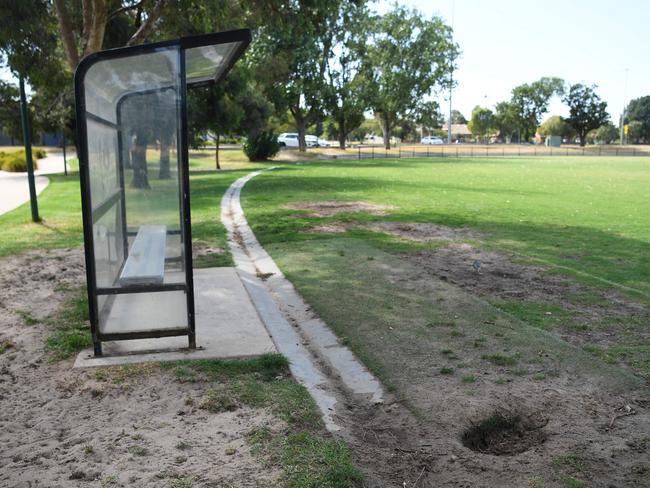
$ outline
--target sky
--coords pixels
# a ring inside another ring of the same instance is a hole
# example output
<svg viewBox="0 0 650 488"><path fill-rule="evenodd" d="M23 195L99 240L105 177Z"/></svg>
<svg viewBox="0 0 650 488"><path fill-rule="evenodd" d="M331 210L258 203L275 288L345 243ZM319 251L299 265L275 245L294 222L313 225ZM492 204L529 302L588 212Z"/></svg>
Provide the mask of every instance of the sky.
<svg viewBox="0 0 650 488"><path fill-rule="evenodd" d="M454 108L460 110L468 119L476 104L493 109L496 103L509 99L512 88L520 84L533 82L543 76L558 76L569 83L598 84L597 92L608 104L608 109L614 122L618 122L624 103L634 98L650 94L650 0L628 0L619 2L607 0L397 0L401 4L415 8L428 17L439 15L453 28L455 41L459 44L461 53L454 76L457 82L452 99ZM567 115L567 109L558 98L551 102L548 115ZM378 0L374 7L381 13L391 8L392 1ZM443 113L448 114L447 96L438 98ZM7 70L0 70L0 78L11 78Z"/></svg>
<svg viewBox="0 0 650 488"><path fill-rule="evenodd" d="M454 39L460 45L461 54L455 74L457 84L452 97L453 106L469 118L476 104L493 109L496 103L509 99L513 87L534 81L544 76L557 76L570 83L597 84L597 92L608 104L608 110L614 122L618 122L625 101L650 94L650 64L647 57L650 52L650 0L628 0L620 2L607 0L398 0L399 4L415 8L427 16L439 15L451 26L453 21ZM548 115L568 115L568 111L559 99L553 99ZM377 12L385 12L393 2L381 0L376 5ZM443 113L448 113L447 97L439 99Z"/></svg>

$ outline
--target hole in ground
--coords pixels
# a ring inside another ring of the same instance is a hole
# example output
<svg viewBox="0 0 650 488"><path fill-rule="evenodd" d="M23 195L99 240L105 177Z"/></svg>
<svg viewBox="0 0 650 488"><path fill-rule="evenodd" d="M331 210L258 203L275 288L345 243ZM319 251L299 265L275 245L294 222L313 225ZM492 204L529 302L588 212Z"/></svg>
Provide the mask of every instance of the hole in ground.
<svg viewBox="0 0 650 488"><path fill-rule="evenodd" d="M497 411L475 423L474 422L462 433L462 442L465 447L477 452L495 455L512 455L524 452L536 445L542 444L547 437L541 429L547 424L548 419L537 420L519 413Z"/></svg>

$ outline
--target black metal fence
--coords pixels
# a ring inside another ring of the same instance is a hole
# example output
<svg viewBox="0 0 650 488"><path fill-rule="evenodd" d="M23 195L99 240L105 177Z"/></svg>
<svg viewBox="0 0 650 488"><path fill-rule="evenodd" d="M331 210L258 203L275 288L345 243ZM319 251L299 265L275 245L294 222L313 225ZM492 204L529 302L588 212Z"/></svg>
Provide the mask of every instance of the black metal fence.
<svg viewBox="0 0 650 488"><path fill-rule="evenodd" d="M650 146L590 146L582 147L575 145L571 145L556 147L549 146L500 144L490 145L461 144L456 145L404 145L386 150L383 146L375 145L359 145L355 147L357 159L396 158L453 157L457 158L468 157L503 157L526 156L612 156L650 156Z"/></svg>

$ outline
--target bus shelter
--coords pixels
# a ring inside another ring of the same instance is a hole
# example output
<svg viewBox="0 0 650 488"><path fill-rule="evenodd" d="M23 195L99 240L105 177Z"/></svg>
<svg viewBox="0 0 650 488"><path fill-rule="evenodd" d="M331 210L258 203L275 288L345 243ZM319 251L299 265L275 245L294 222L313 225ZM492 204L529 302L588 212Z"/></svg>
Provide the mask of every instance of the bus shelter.
<svg viewBox="0 0 650 488"><path fill-rule="evenodd" d="M81 61L75 75L78 144L89 312L95 357L102 355L102 342L177 336L188 336L188 348L196 348L191 233L187 119L187 89L193 86L220 82L250 43L250 30L242 29L104 51L92 54Z"/></svg>

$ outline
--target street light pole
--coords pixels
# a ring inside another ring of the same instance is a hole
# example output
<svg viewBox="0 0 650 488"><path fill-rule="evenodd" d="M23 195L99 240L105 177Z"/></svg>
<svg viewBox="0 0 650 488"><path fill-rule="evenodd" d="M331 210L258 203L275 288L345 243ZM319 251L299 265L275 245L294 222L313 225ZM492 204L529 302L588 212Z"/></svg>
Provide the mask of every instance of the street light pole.
<svg viewBox="0 0 650 488"><path fill-rule="evenodd" d="M625 70L625 76L623 98L623 107L621 115L620 124L620 145L623 146L624 136L625 113L626 111L626 95L627 87L628 73L629 69L627 67Z"/></svg>
<svg viewBox="0 0 650 488"><path fill-rule="evenodd" d="M32 219L35 223L40 221L38 210L37 198L35 184L33 160L32 159L32 152L29 120L25 92L24 79L21 74L19 78L20 104L21 108L21 118L26 162L27 168L30 199Z"/></svg>
<svg viewBox="0 0 650 488"><path fill-rule="evenodd" d="M449 97L449 109L448 132L447 136L448 140L448 144L452 144L452 103L453 81L453 59L452 64L450 72ZM452 0L452 14L451 18L452 38L453 42L453 33L455 10L455 2L456 1Z"/></svg>

